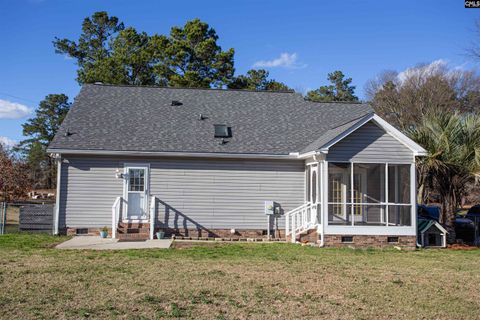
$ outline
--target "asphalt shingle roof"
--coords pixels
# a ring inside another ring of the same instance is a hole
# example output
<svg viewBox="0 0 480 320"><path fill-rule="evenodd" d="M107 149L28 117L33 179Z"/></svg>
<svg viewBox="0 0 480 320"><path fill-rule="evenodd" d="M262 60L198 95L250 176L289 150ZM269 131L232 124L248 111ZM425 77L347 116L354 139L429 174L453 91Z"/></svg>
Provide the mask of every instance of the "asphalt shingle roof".
<svg viewBox="0 0 480 320"><path fill-rule="evenodd" d="M330 141L332 133L373 111L369 105L346 103L316 103L305 101L301 95L289 92L264 92L233 90L188 89L90 84L83 86L66 118L49 148L53 153L57 149L111 151L186 152L241 153L260 154L284 154L311 151L319 147L324 135ZM232 127L232 136L225 145L219 143L221 139L214 137L214 124L226 124ZM180 101L182 105L172 107L172 100ZM199 120L201 114L207 119ZM67 129L70 135L66 135Z"/></svg>

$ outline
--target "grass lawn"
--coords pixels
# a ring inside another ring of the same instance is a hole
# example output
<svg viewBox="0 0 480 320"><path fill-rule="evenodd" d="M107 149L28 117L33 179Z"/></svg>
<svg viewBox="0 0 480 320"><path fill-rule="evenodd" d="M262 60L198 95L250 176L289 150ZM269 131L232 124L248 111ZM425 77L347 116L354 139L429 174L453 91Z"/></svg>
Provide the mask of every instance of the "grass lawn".
<svg viewBox="0 0 480 320"><path fill-rule="evenodd" d="M321 249L288 244L212 244L207 247L179 247L167 250L92 251L64 251L52 249L53 245L66 239L43 235L14 234L0 237L0 319L103 318L142 319L167 318L222 319L276 319L311 318L348 319L395 318L414 319L480 319L480 251L423 250L412 252L338 249Z"/></svg>

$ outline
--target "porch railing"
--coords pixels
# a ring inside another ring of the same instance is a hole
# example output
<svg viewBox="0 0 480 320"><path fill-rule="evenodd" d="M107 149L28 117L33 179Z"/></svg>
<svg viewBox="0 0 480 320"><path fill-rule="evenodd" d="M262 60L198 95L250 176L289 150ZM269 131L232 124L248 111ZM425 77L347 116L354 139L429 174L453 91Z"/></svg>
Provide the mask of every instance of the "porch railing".
<svg viewBox="0 0 480 320"><path fill-rule="evenodd" d="M156 216L156 198L157 197L153 196L151 198L149 213L150 213L150 240L152 240L154 239L154 235Z"/></svg>
<svg viewBox="0 0 480 320"><path fill-rule="evenodd" d="M290 211L285 214L286 220L286 231L285 229L286 236L291 235L291 242L295 243L297 235L303 232L313 228L317 226L317 208L318 204L313 204L308 202Z"/></svg>
<svg viewBox="0 0 480 320"><path fill-rule="evenodd" d="M121 208L122 204L122 197L117 197L113 205L112 206L112 229L111 233L112 235L112 239L115 239L116 237L117 229L120 217Z"/></svg>

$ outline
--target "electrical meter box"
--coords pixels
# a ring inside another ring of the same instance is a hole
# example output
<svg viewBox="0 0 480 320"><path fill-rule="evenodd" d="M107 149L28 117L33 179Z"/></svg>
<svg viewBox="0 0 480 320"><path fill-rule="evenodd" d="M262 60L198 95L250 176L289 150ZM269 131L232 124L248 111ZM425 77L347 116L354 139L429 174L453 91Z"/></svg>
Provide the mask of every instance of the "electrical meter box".
<svg viewBox="0 0 480 320"><path fill-rule="evenodd" d="M265 201L265 214L268 215L273 215L280 214L280 206L278 203L268 200L270 201Z"/></svg>

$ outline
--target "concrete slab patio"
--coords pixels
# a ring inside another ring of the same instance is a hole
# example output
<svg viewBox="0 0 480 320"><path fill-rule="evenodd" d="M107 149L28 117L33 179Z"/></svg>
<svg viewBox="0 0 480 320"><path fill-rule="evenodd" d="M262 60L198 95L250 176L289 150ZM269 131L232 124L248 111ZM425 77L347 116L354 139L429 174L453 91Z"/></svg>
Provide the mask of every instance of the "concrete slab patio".
<svg viewBox="0 0 480 320"><path fill-rule="evenodd" d="M108 238L104 239L97 236L76 236L71 239L60 244L55 247L58 249L81 249L104 250L114 250L137 249L151 249L155 248L160 249L169 249L173 241L170 239L152 240L128 242L119 242L118 239L114 239Z"/></svg>

